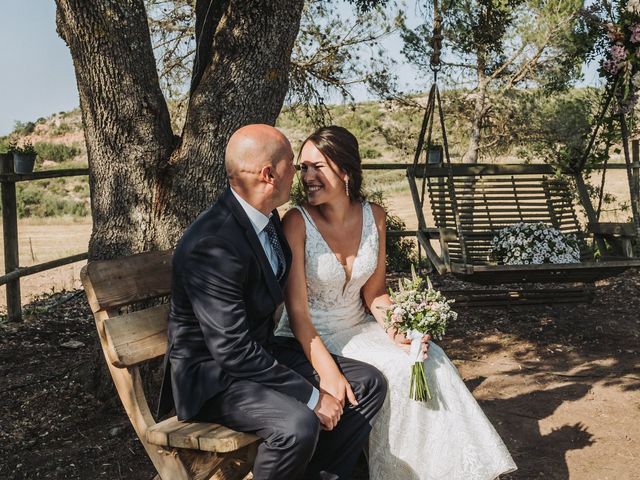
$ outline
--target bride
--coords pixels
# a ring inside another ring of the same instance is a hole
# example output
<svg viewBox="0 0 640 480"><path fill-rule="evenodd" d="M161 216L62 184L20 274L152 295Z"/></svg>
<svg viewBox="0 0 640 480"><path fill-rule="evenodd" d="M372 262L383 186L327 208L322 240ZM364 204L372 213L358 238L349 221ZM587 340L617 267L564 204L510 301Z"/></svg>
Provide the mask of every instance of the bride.
<svg viewBox="0 0 640 480"><path fill-rule="evenodd" d="M306 139L300 153L301 180L308 200L304 206L288 210L283 220L285 234L293 252L293 262L285 293L286 307L275 333L280 336L296 337L320 378L320 387L343 402L358 404L351 389L330 354L337 354L370 363L383 372L389 383L389 394L370 435L368 455L370 480L407 479L432 480L490 480L517 468L499 436L463 383L454 365L436 344L429 342L425 369L432 395L428 402L419 402L409 399L410 361L406 351L407 338L393 330L384 331L384 311L391 303L385 287L385 214L382 208L363 199L361 164L356 137L340 126L322 127Z"/></svg>

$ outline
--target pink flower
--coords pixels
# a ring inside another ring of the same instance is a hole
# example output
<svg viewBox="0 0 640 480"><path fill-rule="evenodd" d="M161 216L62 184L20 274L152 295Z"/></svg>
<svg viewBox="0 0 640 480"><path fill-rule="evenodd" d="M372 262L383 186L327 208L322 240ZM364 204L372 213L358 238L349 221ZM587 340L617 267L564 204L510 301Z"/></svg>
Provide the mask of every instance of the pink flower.
<svg viewBox="0 0 640 480"><path fill-rule="evenodd" d="M631 35L630 39L631 43L639 43L640 41L640 24L635 24L630 27Z"/></svg>
<svg viewBox="0 0 640 480"><path fill-rule="evenodd" d="M624 47L624 46L617 44L612 46L611 51L611 60L617 64L621 63L626 57L628 53Z"/></svg>
<svg viewBox="0 0 640 480"><path fill-rule="evenodd" d="M608 61L603 62L603 67L605 71L612 74L616 73L619 69L619 65L612 61L608 60Z"/></svg>

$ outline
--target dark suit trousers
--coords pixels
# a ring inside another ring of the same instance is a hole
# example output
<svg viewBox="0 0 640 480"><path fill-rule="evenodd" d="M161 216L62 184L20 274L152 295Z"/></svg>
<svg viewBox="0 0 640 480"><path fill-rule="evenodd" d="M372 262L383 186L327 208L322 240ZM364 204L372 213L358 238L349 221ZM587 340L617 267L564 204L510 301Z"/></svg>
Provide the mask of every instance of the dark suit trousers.
<svg viewBox="0 0 640 480"><path fill-rule="evenodd" d="M259 447L253 470L254 480L309 480L348 479L367 439L373 422L385 399L387 388L386 380L378 370L368 364L338 356L333 357L349 382L359 403L356 407L347 405L337 426L331 431L323 431L316 414L304 404L288 396L275 391L258 383L241 380L236 381L225 391L209 400L197 416L196 420L216 422L238 431L254 433L264 440ZM302 375L317 388L319 378L299 347L278 346L274 354L276 359Z"/></svg>

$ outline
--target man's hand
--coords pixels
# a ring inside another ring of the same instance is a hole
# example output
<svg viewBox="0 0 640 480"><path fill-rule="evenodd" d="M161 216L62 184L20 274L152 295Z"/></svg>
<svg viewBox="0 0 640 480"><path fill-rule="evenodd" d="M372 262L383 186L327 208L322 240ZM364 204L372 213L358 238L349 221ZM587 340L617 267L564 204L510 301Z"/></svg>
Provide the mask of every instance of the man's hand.
<svg viewBox="0 0 640 480"><path fill-rule="evenodd" d="M342 414L343 409L339 401L334 397L326 392L320 391L319 401L314 409L314 413L318 416L323 429L329 431L333 429L337 424Z"/></svg>
<svg viewBox="0 0 640 480"><path fill-rule="evenodd" d="M411 342L404 334L399 332L393 327L387 330L387 334L392 341L397 345L407 351L410 349ZM424 335L422 339L422 349L425 359L428 358L428 354L429 342L431 339L430 335Z"/></svg>
<svg viewBox="0 0 640 480"><path fill-rule="evenodd" d="M344 409L346 400L348 399L350 405L358 405L355 395L350 385L344 376L338 372L337 374L322 378L321 376L319 385L320 389L336 398L340 403L342 408Z"/></svg>

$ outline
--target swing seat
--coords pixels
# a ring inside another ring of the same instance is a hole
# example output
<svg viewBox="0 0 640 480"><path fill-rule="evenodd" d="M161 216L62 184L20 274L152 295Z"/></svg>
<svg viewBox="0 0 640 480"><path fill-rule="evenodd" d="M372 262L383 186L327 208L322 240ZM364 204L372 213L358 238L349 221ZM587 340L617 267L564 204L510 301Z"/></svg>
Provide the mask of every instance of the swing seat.
<svg viewBox="0 0 640 480"><path fill-rule="evenodd" d="M586 233L582 231L575 211L572 192L575 191L566 175L557 175L553 167L546 165L503 164L499 165L467 164L451 164L446 166L416 165L408 168L407 175L419 223L418 240L437 271L442 274L449 272L464 280L482 284L591 282L616 275L631 267L640 267L640 259L632 258L631 240L634 229L622 224L591 223ZM497 264L490 257L492 239L499 230L519 222L530 223L543 222L567 234L575 235L580 245L581 262L572 264L512 265ZM427 230L417 180L425 177L433 220L439 233L440 254L433 248L429 240L435 235ZM597 261L586 241L591 237L598 239L598 245L604 245L603 238L610 243L622 239L625 247L601 254Z"/></svg>

